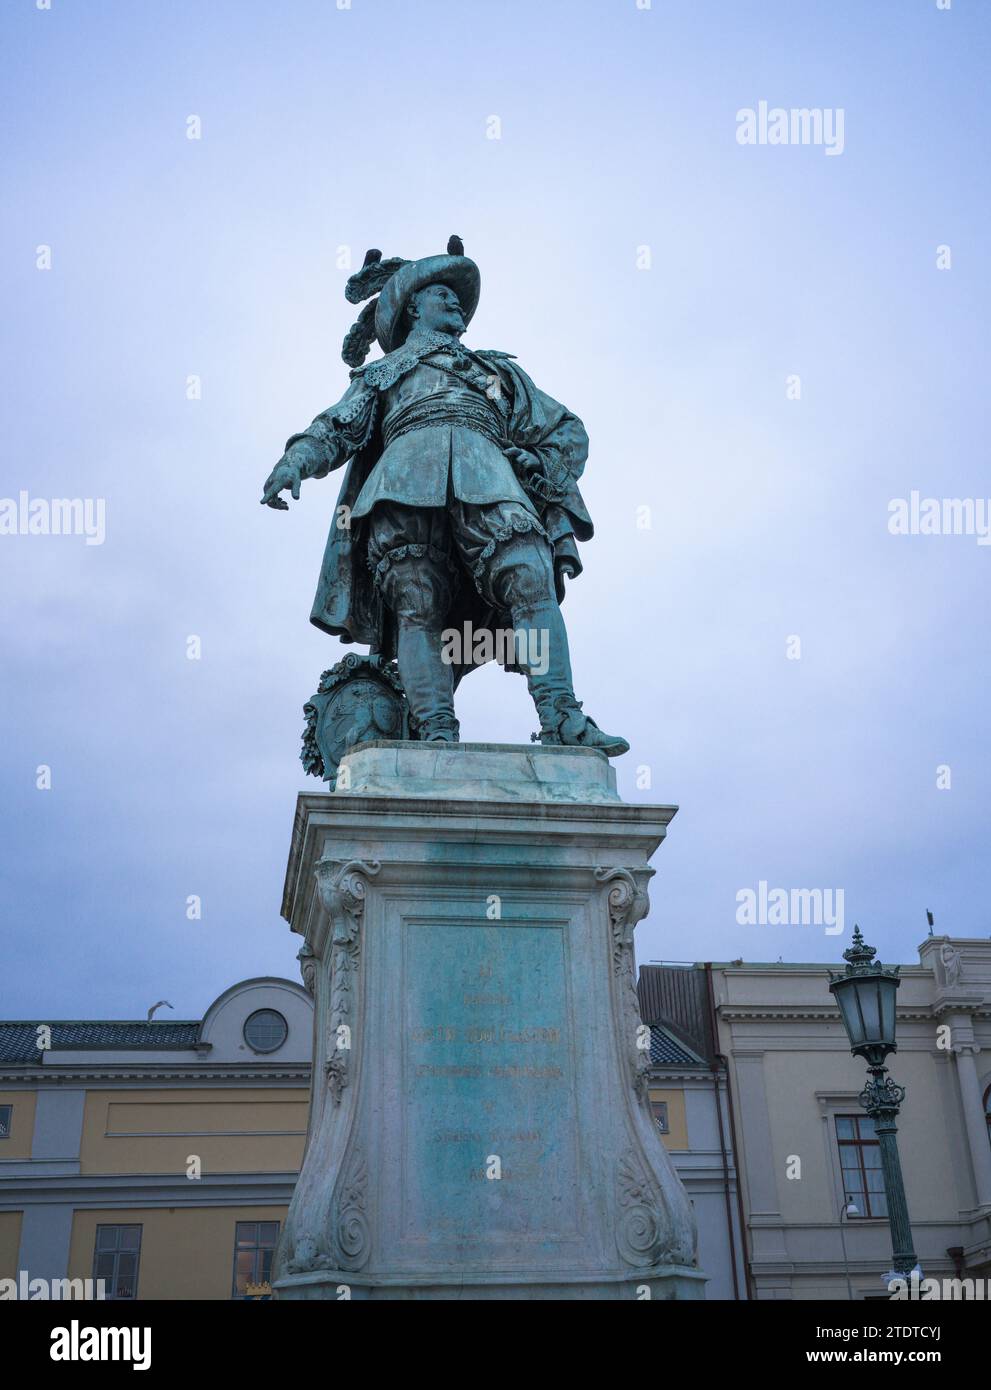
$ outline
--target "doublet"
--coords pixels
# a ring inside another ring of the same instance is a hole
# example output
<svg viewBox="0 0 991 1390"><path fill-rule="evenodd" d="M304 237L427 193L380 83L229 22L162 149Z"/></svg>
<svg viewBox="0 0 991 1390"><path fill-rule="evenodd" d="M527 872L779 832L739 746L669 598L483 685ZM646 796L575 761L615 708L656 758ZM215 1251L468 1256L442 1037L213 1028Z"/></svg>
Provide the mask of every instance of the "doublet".
<svg viewBox="0 0 991 1390"><path fill-rule="evenodd" d="M476 506L497 502L518 502L536 516L534 506L523 490L503 449L508 445L505 416L499 405L499 380L494 373L469 366L470 375L453 370L453 358L442 351L432 354L382 393L380 414L384 450L363 486L352 513L355 520L370 514L378 503L387 501L418 508L443 508L450 497Z"/></svg>

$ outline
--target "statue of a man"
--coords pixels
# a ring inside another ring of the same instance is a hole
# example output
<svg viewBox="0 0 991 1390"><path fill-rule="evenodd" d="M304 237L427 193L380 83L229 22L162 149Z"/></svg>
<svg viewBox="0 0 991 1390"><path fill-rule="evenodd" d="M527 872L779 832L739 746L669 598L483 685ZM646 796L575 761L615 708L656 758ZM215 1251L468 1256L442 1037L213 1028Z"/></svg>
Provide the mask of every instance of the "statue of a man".
<svg viewBox="0 0 991 1390"><path fill-rule="evenodd" d="M940 948L940 960L943 967L945 982L948 987L956 986L960 980L962 964L962 957L960 951L951 946L948 942L943 942Z"/></svg>
<svg viewBox="0 0 991 1390"><path fill-rule="evenodd" d="M342 357L353 369L347 394L287 442L285 454L265 482L262 503L286 510L283 490L298 498L302 479L320 477L348 462L329 537L310 621L323 630L397 661L414 728L421 741L458 741L453 689L473 663L470 649L453 662L441 635L447 632L510 632L508 667L524 671L540 720L540 742L596 748L613 757L629 750L626 740L604 733L582 710L573 690L567 635L560 609L566 579L582 572L575 539L589 540L594 528L576 484L587 458L588 440L581 420L541 391L507 353L467 349L459 341L478 306L480 271L453 236L445 254L408 262L368 251L363 268L349 279L345 296L355 304L376 294L345 338ZM374 338L385 356L362 366Z"/></svg>

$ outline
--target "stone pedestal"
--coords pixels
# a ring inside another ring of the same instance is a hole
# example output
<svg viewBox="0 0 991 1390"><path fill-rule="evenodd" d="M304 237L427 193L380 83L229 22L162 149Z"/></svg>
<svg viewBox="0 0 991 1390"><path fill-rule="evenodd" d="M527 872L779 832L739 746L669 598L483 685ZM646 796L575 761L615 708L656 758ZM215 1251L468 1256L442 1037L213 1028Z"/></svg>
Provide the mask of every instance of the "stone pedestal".
<svg viewBox="0 0 991 1390"><path fill-rule="evenodd" d="M300 957L316 1006L312 1110L305 1159L276 1261L274 1288L281 1299L396 1298L646 1298L701 1298L705 1279L696 1267L692 1210L651 1117L645 1084L649 1053L635 994L633 932L648 907L649 862L676 808L623 804L615 792L615 774L602 753L564 747L377 743L362 744L343 758L336 792L299 797L282 913L306 942Z"/></svg>

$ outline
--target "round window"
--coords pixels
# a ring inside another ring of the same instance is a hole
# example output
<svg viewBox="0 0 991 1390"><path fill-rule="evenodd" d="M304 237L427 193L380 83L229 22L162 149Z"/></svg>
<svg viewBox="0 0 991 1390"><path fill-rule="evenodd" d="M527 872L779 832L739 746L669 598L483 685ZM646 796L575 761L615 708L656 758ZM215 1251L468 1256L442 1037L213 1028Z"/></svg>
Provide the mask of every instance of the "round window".
<svg viewBox="0 0 991 1390"><path fill-rule="evenodd" d="M288 1026L282 1014L270 1009L255 1011L245 1022L243 1033L246 1043L255 1051L261 1053L273 1052L283 1045L288 1035Z"/></svg>

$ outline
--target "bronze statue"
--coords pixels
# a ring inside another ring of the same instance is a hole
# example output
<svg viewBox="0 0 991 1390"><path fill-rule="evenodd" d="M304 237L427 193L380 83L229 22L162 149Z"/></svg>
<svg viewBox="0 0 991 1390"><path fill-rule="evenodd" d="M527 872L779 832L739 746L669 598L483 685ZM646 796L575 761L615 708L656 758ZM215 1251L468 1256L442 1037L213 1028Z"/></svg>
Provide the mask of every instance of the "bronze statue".
<svg viewBox="0 0 991 1390"><path fill-rule="evenodd" d="M409 708L410 734L424 741L458 741L453 692L460 678L495 649L492 644L473 645L471 634L509 634L507 668L523 671L540 718L540 742L596 748L613 757L629 750L626 740L605 733L583 713L573 689L567 635L560 609L566 581L582 572L576 541L591 539L594 530L577 485L587 457L588 438L579 418L538 389L510 354L465 348L460 341L478 305L481 276L455 236L444 254L408 262L371 250L345 289L350 303L371 299L346 337L341 355L352 368L348 392L286 444L286 451L264 485L262 504L285 510L284 490L298 500L301 482L348 464L330 532L310 621L346 642L366 643L379 663L395 658ZM363 366L375 338L385 356Z"/></svg>

